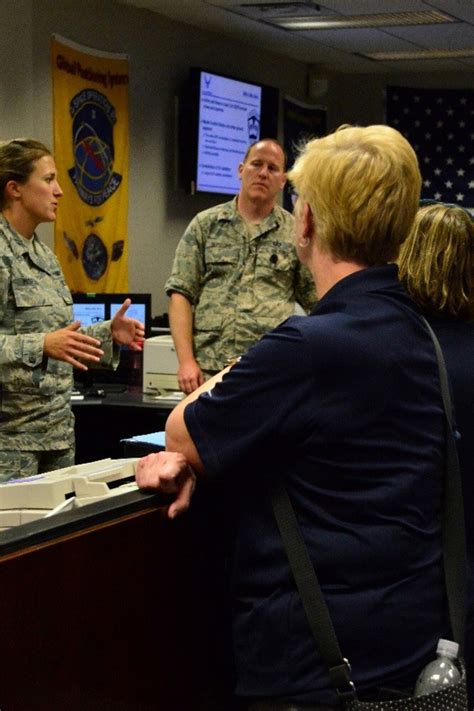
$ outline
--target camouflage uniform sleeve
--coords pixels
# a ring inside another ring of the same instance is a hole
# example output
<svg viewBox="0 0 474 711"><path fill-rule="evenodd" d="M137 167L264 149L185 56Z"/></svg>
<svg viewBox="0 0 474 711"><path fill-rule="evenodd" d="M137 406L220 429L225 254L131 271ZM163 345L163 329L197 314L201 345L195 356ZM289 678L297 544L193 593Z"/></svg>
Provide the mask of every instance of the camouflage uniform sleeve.
<svg viewBox="0 0 474 711"><path fill-rule="evenodd" d="M0 332L0 352L0 365L7 365L20 363L30 368L38 367L42 363L43 359L44 333L9 334L8 331L14 331L13 322L13 315L8 306L8 296L10 277L10 271L4 266L0 264Z"/></svg>
<svg viewBox="0 0 474 711"><path fill-rule="evenodd" d="M204 250L203 245L204 237L199 220L197 215L189 225L179 243L176 251L171 274L165 285L165 291L169 296L173 291L183 294L194 306L200 297L202 279L204 274Z"/></svg>
<svg viewBox="0 0 474 711"><path fill-rule="evenodd" d="M316 304L317 299L314 281L310 272L304 265L299 264L296 271L295 278L295 296L296 300L304 309L308 314Z"/></svg>
<svg viewBox="0 0 474 711"><path fill-rule="evenodd" d="M83 333L92 337L96 338L101 341L101 348L105 352L98 364L88 363L88 368L101 367L110 367L117 368L120 360L120 347L113 342L111 328L111 320L107 320L90 326L78 329Z"/></svg>

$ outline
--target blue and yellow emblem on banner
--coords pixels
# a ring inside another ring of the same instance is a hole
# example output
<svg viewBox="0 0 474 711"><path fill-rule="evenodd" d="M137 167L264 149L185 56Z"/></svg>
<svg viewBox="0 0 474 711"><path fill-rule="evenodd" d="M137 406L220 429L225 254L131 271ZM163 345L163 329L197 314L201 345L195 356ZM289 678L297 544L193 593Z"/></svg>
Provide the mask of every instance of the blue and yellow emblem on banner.
<svg viewBox="0 0 474 711"><path fill-rule="evenodd" d="M63 193L55 226L55 250L71 290L86 292L128 292L128 246L127 235L128 211L128 57L88 49L64 39L55 37L52 42L52 62L54 114L54 154Z"/></svg>

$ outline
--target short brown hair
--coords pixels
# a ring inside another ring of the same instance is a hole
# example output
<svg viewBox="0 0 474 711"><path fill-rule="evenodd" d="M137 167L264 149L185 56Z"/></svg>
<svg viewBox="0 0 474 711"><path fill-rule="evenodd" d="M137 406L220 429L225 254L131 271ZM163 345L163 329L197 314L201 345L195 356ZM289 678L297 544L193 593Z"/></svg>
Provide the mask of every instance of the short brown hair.
<svg viewBox="0 0 474 711"><path fill-rule="evenodd" d="M457 318L461 320L472 320L474 316L474 227L473 218L461 207L439 203L420 208L409 236L401 248L399 260L399 274L407 289L424 312L428 315L443 315Z"/></svg>
<svg viewBox="0 0 474 711"><path fill-rule="evenodd" d="M51 155L50 150L43 144L35 140L26 138L21 138L8 141L0 142L0 209L5 208L5 187L10 180L16 181L22 184L26 183L30 175L33 171L35 162L46 155Z"/></svg>
<svg viewBox="0 0 474 711"><path fill-rule="evenodd" d="M344 125L328 136L311 140L303 148L288 176L300 198L310 206L321 246L327 249L337 258L365 265L385 264L396 259L401 244L407 236L417 210L421 187L421 177L415 152L409 143L396 129L383 125L360 127Z"/></svg>

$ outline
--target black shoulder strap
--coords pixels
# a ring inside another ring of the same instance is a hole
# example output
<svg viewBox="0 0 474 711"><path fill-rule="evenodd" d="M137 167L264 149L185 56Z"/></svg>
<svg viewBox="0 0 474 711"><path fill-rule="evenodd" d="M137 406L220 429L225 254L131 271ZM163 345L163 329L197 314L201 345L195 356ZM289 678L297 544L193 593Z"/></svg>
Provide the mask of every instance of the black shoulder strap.
<svg viewBox="0 0 474 711"><path fill-rule="evenodd" d="M445 413L446 442L445 465L445 486L442 519L443 551L445 576L453 636L463 650L464 645L465 609L465 577L466 553L464 513L462 486L457 449L455 441L453 415L448 379L445 363L440 344L429 323L424 319L425 323L434 345L439 370L441 390Z"/></svg>
<svg viewBox="0 0 474 711"><path fill-rule="evenodd" d="M277 481L272 492L272 506L294 578L314 637L321 656L328 667L331 681L340 696L347 699L354 698L355 692L350 677L350 664L343 658L325 600L299 528L294 510L283 482ZM462 647L464 632L464 606L465 550L463 501L458 459L453 430L452 409L447 376L444 360L439 343L429 324L424 320L434 344L440 377L441 389L445 413L446 435L445 470L445 490L442 525L444 567L450 614L454 637Z"/></svg>

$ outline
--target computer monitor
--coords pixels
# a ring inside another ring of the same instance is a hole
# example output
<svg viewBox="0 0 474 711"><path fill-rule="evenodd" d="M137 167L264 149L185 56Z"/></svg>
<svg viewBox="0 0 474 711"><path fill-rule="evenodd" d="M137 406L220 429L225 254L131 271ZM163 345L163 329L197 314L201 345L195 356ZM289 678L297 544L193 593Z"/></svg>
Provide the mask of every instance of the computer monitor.
<svg viewBox="0 0 474 711"><path fill-rule="evenodd" d="M81 326L86 327L90 326L102 321L106 320L106 306L104 302L97 302L76 303L73 304L73 310L74 320L78 320L81 322Z"/></svg>
<svg viewBox="0 0 474 711"><path fill-rule="evenodd" d="M85 327L104 320L112 319L126 298L130 298L132 302L127 311L127 315L143 322L145 326L145 331L147 338L150 334L151 318L151 293L81 293L75 292L73 295L73 311L74 319L81 321L81 325Z"/></svg>
<svg viewBox="0 0 474 711"><path fill-rule="evenodd" d="M126 298L130 298L132 302L127 311L127 315L144 323L146 337L150 336L151 326L151 293L73 293L73 318L81 322L81 326L86 327L104 320L112 319ZM82 389L101 387L111 390L117 388L124 389L128 386L141 384L142 378L142 353L131 350L122 345L119 366L115 369L89 367L88 371L74 370L75 384Z"/></svg>
<svg viewBox="0 0 474 711"><path fill-rule="evenodd" d="M146 328L150 320L147 313L147 303L143 299L134 301L133 300L126 313L128 317L134 318L144 323ZM123 301L118 300L110 302L110 319L112 319L121 306Z"/></svg>

